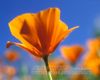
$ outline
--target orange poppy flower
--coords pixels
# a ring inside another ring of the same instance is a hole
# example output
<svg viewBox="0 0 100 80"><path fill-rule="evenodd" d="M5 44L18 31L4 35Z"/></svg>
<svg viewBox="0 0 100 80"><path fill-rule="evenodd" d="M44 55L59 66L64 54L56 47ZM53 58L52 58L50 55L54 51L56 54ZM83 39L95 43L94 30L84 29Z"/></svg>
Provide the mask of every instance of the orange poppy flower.
<svg viewBox="0 0 100 80"><path fill-rule="evenodd" d="M73 45L75 46L62 46L61 49L61 53L64 58L69 60L72 64L75 64L77 60L83 51L83 48L82 47L78 45Z"/></svg>
<svg viewBox="0 0 100 80"><path fill-rule="evenodd" d="M68 70L68 68L69 70L71 66L69 64L65 64L67 63L62 60L58 58L55 59L51 60L49 63L50 69L53 75L56 75L60 73Z"/></svg>
<svg viewBox="0 0 100 80"><path fill-rule="evenodd" d="M88 41L88 48L89 50L85 56L83 62L84 67L91 71L92 73L96 75L100 75L100 38L96 38L98 39L92 39Z"/></svg>
<svg viewBox="0 0 100 80"><path fill-rule="evenodd" d="M87 47L88 45L89 50L96 51L100 48L100 38L95 38L97 39L92 39L87 42Z"/></svg>
<svg viewBox="0 0 100 80"><path fill-rule="evenodd" d="M71 80L88 80L88 79L85 75L80 73L77 73L71 76Z"/></svg>
<svg viewBox="0 0 100 80"><path fill-rule="evenodd" d="M8 50L10 51L6 51L5 56L5 57L8 61L13 62L19 59L20 56L19 55L16 51Z"/></svg>
<svg viewBox="0 0 100 80"><path fill-rule="evenodd" d="M41 57L47 56L51 54L62 40L70 34L73 30L77 28L78 27L76 27L69 29L68 28L68 27L64 22L60 20L60 10L57 8L49 8L49 9L41 11L35 14L31 13L28 13L20 15L15 18L10 22L9 23L9 27L11 32L13 36L17 38L17 39L21 41L21 43L18 43L8 42L7 47L9 47L11 45L15 45L20 47L27 51L36 56Z"/></svg>
<svg viewBox="0 0 100 80"><path fill-rule="evenodd" d="M12 77L16 75L16 68L12 66L5 66L5 68L4 69L6 70L4 70L5 74L9 76L10 77Z"/></svg>

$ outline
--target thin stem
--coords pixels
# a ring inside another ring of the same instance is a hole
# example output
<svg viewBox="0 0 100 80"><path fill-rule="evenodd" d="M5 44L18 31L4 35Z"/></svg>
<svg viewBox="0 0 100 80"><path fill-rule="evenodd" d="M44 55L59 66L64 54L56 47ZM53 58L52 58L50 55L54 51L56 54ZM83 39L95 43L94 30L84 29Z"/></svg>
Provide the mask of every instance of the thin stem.
<svg viewBox="0 0 100 80"><path fill-rule="evenodd" d="M50 70L48 63L48 56L45 56L43 59L46 67L47 73L49 80L53 80L52 77Z"/></svg>

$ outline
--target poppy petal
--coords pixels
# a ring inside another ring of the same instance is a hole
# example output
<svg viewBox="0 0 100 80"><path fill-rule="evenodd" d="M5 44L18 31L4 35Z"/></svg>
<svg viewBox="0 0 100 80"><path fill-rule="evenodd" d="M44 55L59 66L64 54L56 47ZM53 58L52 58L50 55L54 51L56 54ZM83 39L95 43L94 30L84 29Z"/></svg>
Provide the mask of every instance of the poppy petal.
<svg viewBox="0 0 100 80"><path fill-rule="evenodd" d="M19 43L13 42L8 41L6 47L8 48L13 45L17 46L29 52L29 53L33 53L34 56L41 57L42 55L36 48L32 49L29 48L23 44Z"/></svg>
<svg viewBox="0 0 100 80"><path fill-rule="evenodd" d="M51 47L50 46L50 51L51 53L54 49L55 51L55 49L59 44L65 37L69 37L68 36L71 32L77 28L79 27L77 26L72 28L68 30L67 30L62 33L59 33L55 41L52 45L55 45Z"/></svg>

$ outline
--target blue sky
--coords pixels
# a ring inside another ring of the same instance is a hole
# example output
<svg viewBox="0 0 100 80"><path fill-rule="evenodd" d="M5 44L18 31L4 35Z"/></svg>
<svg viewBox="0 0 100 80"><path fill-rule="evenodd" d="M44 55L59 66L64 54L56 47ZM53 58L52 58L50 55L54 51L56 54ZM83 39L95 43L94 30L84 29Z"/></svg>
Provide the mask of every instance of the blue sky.
<svg viewBox="0 0 100 80"><path fill-rule="evenodd" d="M11 34L8 26L8 22L16 16L21 14L24 13L30 12L34 13L44 9L46 9L50 7L57 7L61 9L61 18L67 25L68 23L69 28L73 27L74 26L80 26L80 28L71 33L69 37L64 40L60 45L60 46L64 44L64 45L71 44L83 44L83 46L86 42L86 40L93 37L93 31L94 21L96 17L100 16L100 0L0 0L0 54L2 54L6 48L5 47L6 43L8 40L11 41L16 42L14 41L18 42L18 40L14 38ZM57 53L60 53L58 52L59 50L57 49Z"/></svg>

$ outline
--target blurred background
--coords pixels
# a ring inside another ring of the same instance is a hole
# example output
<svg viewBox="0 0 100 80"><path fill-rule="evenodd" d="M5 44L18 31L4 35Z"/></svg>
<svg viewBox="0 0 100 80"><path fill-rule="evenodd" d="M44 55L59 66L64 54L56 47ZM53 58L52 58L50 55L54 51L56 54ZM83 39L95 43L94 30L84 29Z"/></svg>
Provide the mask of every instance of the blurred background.
<svg viewBox="0 0 100 80"><path fill-rule="evenodd" d="M0 0L0 65L1 71L0 69L0 74L1 78L3 76L0 80L37 80L41 80L39 79L35 78L34 74L35 70L40 70L41 66L43 67L43 63L42 60L39 59L33 56L32 56L23 50L15 46L10 47L12 48L6 49L6 42L9 41L15 42L19 42L18 40L11 35L8 25L9 20L10 21L17 16L24 13L35 13L48 8L51 7L56 7L60 8L61 12L61 18L69 27L70 28L75 26L79 26L79 28L73 31L68 38L65 39L57 48L54 53L50 57L51 62L54 59L56 61L55 58L60 59L65 61L65 60L62 55L62 51L60 50L61 46L68 46L79 45L84 48L84 51L79 53L83 53L85 54L89 51L87 47L89 46L86 46L91 44L91 43L89 44L88 40L92 40L95 42L94 40L100 37L100 0ZM81 65L79 64L82 59L83 61L83 57L86 56L82 54L77 62L78 66L82 66L82 63ZM65 63L69 65L70 67L73 66L75 67L76 66L72 63L70 64L67 59ZM88 80L99 80L100 78L96 77L98 78L89 78ZM80 70L74 69L72 69L72 73L75 72L79 71ZM77 78L71 78L71 80L81 80L80 78L76 79ZM96 44L99 45L100 40L98 40ZM68 73L68 75L64 75L68 78L67 76L69 76L70 73ZM27 75L27 78L26 78L21 78L25 76L26 77L25 75ZM78 74L76 75L80 76L82 76L84 75ZM94 46L95 44L94 42L91 46ZM97 68L97 63L95 68L96 70ZM87 80L88 79L84 78L83 80ZM99 62L100 60L100 56L98 60ZM4 68L4 71L2 71L2 68ZM100 67L100 61L99 64L99 69ZM9 54L7 56L7 53L11 53ZM86 75L88 74L88 70L86 73L87 73ZM99 48L98 50L100 50L100 45ZM3 75L3 73L5 74L7 75ZM75 54L72 52L71 52L71 53ZM56 62L58 64L56 65L60 64ZM100 68L99 71L100 73ZM64 78L63 80L65 80ZM100 55L100 52L99 53ZM93 67L94 69L94 66ZM12 78L13 76L13 79Z"/></svg>

